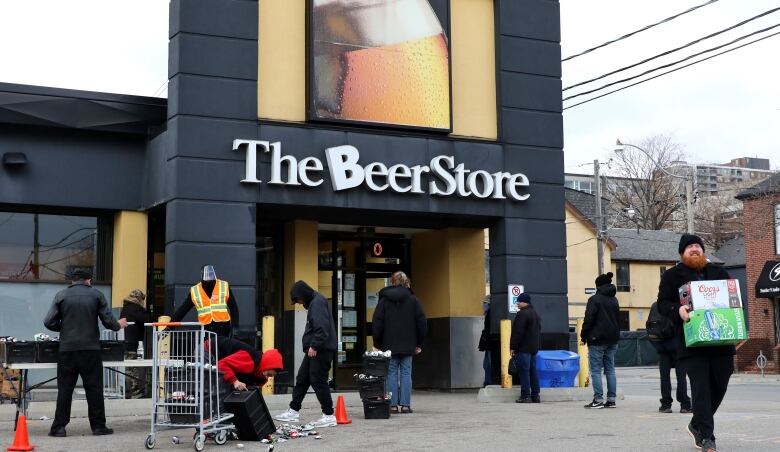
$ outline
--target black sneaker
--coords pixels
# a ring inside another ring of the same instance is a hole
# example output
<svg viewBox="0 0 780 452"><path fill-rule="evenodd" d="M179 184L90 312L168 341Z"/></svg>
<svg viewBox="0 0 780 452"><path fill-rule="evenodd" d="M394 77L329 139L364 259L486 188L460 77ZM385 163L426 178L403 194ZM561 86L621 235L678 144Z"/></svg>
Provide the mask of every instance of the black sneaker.
<svg viewBox="0 0 780 452"><path fill-rule="evenodd" d="M584 406L584 408L589 409L601 409L605 407L604 403L600 401L593 400L592 402Z"/></svg>
<svg viewBox="0 0 780 452"><path fill-rule="evenodd" d="M52 428L48 434L48 436L55 437L65 437L67 436L65 427L59 427L57 428Z"/></svg>
<svg viewBox="0 0 780 452"><path fill-rule="evenodd" d="M659 407L658 411L661 413L671 413L673 412L671 406L663 406L663 405Z"/></svg>
<svg viewBox="0 0 780 452"><path fill-rule="evenodd" d="M114 430L110 428L106 427L98 427L100 428L96 428L92 429L92 435L97 436L110 435L114 433Z"/></svg>
<svg viewBox="0 0 780 452"><path fill-rule="evenodd" d="M694 448L701 450L702 448L702 442L701 433L689 423L686 428L687 431L694 441Z"/></svg>
<svg viewBox="0 0 780 452"><path fill-rule="evenodd" d="M704 439L703 441L702 439L702 444L701 448L702 452L717 452L716 445L715 441L712 439Z"/></svg>
<svg viewBox="0 0 780 452"><path fill-rule="evenodd" d="M516 403L532 403L532 401L531 397L521 397L517 399L516 398Z"/></svg>
<svg viewBox="0 0 780 452"><path fill-rule="evenodd" d="M532 403L541 403L541 400L539 396L532 396L531 399Z"/></svg>
<svg viewBox="0 0 780 452"><path fill-rule="evenodd" d="M604 408L616 408L616 403L613 401L608 401L604 404Z"/></svg>
<svg viewBox="0 0 780 452"><path fill-rule="evenodd" d="M685 414L690 414L692 413L692 409L689 407L681 407L680 409L680 413Z"/></svg>

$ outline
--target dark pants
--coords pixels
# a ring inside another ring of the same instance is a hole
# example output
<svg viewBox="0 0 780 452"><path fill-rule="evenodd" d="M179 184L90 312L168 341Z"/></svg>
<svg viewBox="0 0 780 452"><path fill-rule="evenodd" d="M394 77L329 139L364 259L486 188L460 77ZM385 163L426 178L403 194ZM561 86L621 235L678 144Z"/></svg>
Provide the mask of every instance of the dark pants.
<svg viewBox="0 0 780 452"><path fill-rule="evenodd" d="M691 405L691 400L687 393L687 385L685 369L680 365L678 365L676 357L673 353L658 353L659 363L661 397L660 401L662 406L667 407L671 407L673 400L671 394L671 380L670 376L671 368L675 368L676 380L676 399L682 408L690 409Z"/></svg>
<svg viewBox="0 0 780 452"><path fill-rule="evenodd" d="M714 416L726 393L730 377L734 370L733 363L733 355L716 355L714 356L695 356L686 358L680 361L688 375L691 383L693 418L691 422L694 428L698 429L704 439L710 438L714 440Z"/></svg>
<svg viewBox="0 0 780 452"><path fill-rule="evenodd" d="M515 358L517 360L518 370L518 376L521 388L521 398L534 397L539 397L540 391L538 376L536 369L536 353L518 353Z"/></svg>
<svg viewBox="0 0 780 452"><path fill-rule="evenodd" d="M310 385L314 390L316 395L320 403L323 414L330 415L334 414L333 403L328 382L328 375L334 355L334 351L318 351L315 357L305 356L299 369L297 374L296 383L293 390L293 397L289 407L298 412L301 408L302 402Z"/></svg>
<svg viewBox="0 0 780 452"><path fill-rule="evenodd" d="M70 421L71 408L73 392L79 376L81 376L88 405L88 414L90 425L93 430L105 427L106 423L103 394L103 369L100 351L86 350L82 351L60 351L58 356L57 373L58 390L55 417L51 429L65 427Z"/></svg>

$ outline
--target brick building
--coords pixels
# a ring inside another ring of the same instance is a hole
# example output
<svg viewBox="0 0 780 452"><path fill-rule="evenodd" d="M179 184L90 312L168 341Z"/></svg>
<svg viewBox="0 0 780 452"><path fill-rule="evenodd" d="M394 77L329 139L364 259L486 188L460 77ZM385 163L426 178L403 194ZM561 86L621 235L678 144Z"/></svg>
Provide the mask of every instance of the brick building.
<svg viewBox="0 0 780 452"><path fill-rule="evenodd" d="M744 203L744 232L747 280L747 293L742 295L748 304L749 326L749 339L738 346L736 363L738 371L757 371L756 359L761 351L767 358L766 371L776 373L780 370L780 310L778 306L780 299L780 244L780 175L775 175L738 194L737 198Z"/></svg>

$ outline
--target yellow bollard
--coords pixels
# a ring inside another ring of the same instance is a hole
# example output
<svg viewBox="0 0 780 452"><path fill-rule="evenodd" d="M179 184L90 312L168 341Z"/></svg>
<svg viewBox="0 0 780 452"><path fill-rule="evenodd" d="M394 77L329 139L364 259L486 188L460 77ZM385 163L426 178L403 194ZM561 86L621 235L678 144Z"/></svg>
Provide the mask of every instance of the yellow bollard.
<svg viewBox="0 0 780 452"><path fill-rule="evenodd" d="M166 335L157 345L158 356L159 362L165 362L169 359L170 349L170 338ZM159 365L158 384L158 391L163 401L165 398L163 381L165 376L165 365ZM158 322L171 322L171 317L166 315L158 317ZM163 327L155 327L159 330L163 330L167 327L161 326Z"/></svg>
<svg viewBox="0 0 780 452"><path fill-rule="evenodd" d="M512 388L512 378L509 374L508 369L510 354L511 320L505 319L500 321L500 342L501 372L501 388Z"/></svg>
<svg viewBox="0 0 780 452"><path fill-rule="evenodd" d="M264 316L262 320L262 352L274 348L275 320L273 316ZM269 394L274 394L274 377L270 377L266 383L262 388L262 394L266 395Z"/></svg>
<svg viewBox="0 0 780 452"><path fill-rule="evenodd" d="M576 332L578 348L578 352L580 359L580 367L578 375L578 387L585 387L589 386L589 379L590 377L588 355L588 346L581 343L580 336L583 324L583 319L578 319L577 321Z"/></svg>

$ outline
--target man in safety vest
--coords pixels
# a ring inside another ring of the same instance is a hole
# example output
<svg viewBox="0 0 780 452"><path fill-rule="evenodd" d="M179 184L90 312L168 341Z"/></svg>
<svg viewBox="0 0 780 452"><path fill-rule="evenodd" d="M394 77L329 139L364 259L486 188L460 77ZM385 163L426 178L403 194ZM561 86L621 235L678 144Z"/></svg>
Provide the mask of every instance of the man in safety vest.
<svg viewBox="0 0 780 452"><path fill-rule="evenodd" d="M217 279L213 265L207 265L203 267L200 282L190 288L187 298L176 310L172 317L172 321L177 322L181 321L194 306L196 308L198 320L206 329L224 337L232 337L234 329L238 329L238 321L239 317L237 303L228 282Z"/></svg>

